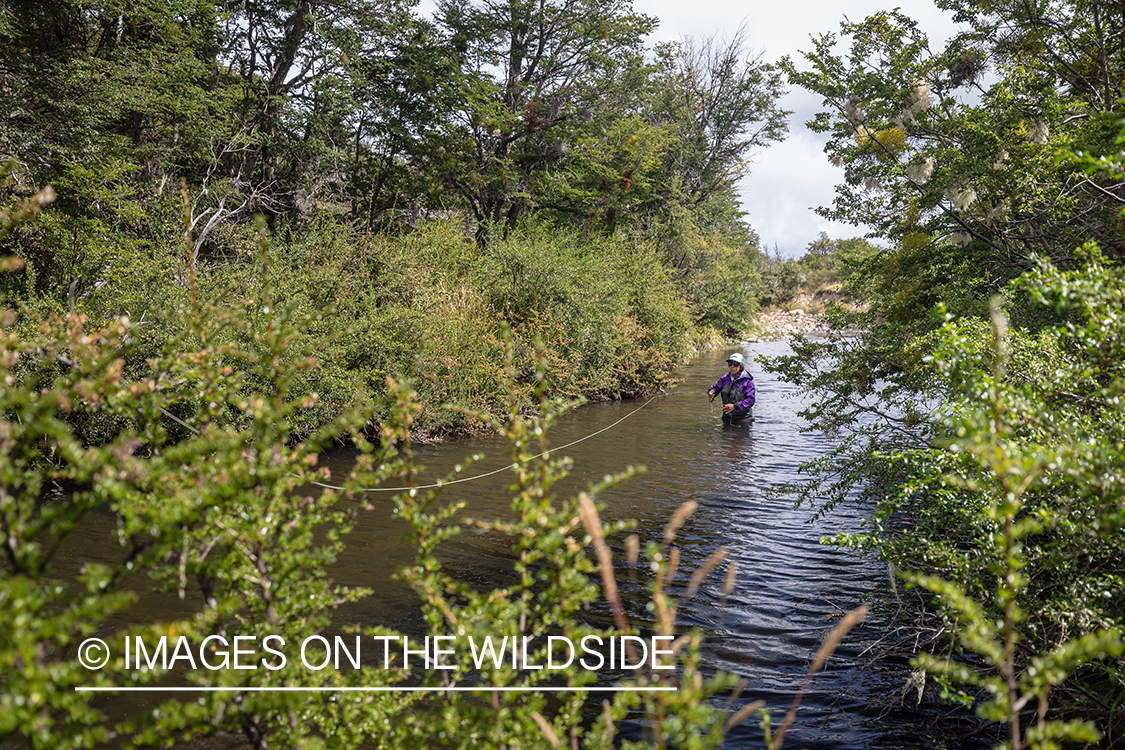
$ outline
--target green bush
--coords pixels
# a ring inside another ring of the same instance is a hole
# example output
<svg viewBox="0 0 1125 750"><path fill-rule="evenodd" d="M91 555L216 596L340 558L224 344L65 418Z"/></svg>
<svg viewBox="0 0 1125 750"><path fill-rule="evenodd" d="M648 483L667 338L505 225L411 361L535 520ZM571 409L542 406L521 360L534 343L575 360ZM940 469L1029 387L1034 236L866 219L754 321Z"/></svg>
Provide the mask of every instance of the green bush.
<svg viewBox="0 0 1125 750"><path fill-rule="evenodd" d="M991 322L947 313L933 331L910 337L899 325L873 326L859 340L796 343L795 354L768 365L818 395L808 415L841 438L834 451L809 464L815 479L797 489L804 501L820 502L822 511L852 495L875 504L875 516L864 533L837 537L835 542L871 552L940 596L958 643L933 642L930 648L973 651L985 661L971 668L972 659L952 662L922 654L919 662L947 678L975 687L981 700L979 714L1014 728L1005 747L1052 747L1051 740L1068 736L1086 741L1124 726L1120 635L1125 625L1122 533L1125 478L1122 351L1125 290L1122 273L1090 245L1078 252L1084 264L1067 272L1045 262L1007 287L1004 303L1011 316L994 307ZM1052 717L1071 720L1092 712L1097 721L1051 726L1046 710L1053 697Z"/></svg>
<svg viewBox="0 0 1125 750"><path fill-rule="evenodd" d="M424 409L416 428L427 431L459 431L473 427L462 415L444 408L448 402L483 410L500 409L504 397L497 365L499 325L509 322L525 356L538 339L551 351L554 386L564 394L597 398L632 396L666 384L671 367L685 356L697 334L685 301L652 250L617 239L583 235L534 221L481 250L456 220L429 222L402 234L361 234L328 215L273 236L264 256L274 297L306 322L282 356L293 362L312 355L319 362L316 376L299 376L293 387L318 398L292 416L297 433L310 433L356 404L370 406L389 376L413 379ZM121 231L91 232L87 221L53 215L20 234L18 248L70 246L67 263L29 253L25 273L5 280L8 297L40 315L71 310L85 315L96 324L127 314L138 326L134 344L126 358L128 373L140 377L150 359L177 347L186 353L186 311L195 306L242 304L252 327L262 328L269 318L252 302L261 290L261 238L251 228L228 225L212 234L194 264L182 234L183 220L166 204L153 217L150 239L138 240ZM55 280L59 268L69 265L71 274ZM64 241L71 234L81 238L78 245ZM242 348L255 346L242 333ZM235 336L227 329L215 335Z"/></svg>

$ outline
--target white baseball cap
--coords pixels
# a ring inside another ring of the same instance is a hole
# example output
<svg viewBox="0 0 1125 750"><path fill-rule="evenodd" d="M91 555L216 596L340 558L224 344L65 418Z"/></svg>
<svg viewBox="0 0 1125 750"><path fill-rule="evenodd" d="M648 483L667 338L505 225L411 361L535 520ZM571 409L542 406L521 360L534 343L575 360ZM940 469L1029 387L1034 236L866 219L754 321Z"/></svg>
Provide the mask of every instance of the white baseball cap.
<svg viewBox="0 0 1125 750"><path fill-rule="evenodd" d="M742 353L733 353L725 360L728 362L734 362L740 365L744 365L744 359Z"/></svg>

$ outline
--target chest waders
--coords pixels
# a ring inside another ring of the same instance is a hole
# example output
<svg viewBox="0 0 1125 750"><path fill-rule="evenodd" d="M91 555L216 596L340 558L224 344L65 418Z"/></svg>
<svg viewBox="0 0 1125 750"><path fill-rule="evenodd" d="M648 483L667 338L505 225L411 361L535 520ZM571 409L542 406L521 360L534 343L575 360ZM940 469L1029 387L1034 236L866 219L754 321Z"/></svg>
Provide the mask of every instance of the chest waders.
<svg viewBox="0 0 1125 750"><path fill-rule="evenodd" d="M745 379L740 379L739 381L733 381L723 386L720 392L723 404L738 404L747 396L741 382ZM744 409L736 409L729 414L725 413L722 414L722 420L724 424L739 424L750 416L752 407L748 407Z"/></svg>

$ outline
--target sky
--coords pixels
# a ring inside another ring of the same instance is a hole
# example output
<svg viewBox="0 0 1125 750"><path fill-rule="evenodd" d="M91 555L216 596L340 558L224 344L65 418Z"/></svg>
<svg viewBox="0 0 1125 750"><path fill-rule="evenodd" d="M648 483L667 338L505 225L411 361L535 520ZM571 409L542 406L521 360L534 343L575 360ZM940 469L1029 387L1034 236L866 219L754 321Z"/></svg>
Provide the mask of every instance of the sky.
<svg viewBox="0 0 1125 750"><path fill-rule="evenodd" d="M892 4L882 0L793 0L746 2L722 0L633 0L634 10L658 18L661 23L649 43L715 35L728 38L744 23L747 51L760 54L765 61L776 61L788 53L802 69L799 52L813 49L809 36L838 31L844 16L855 22L876 11L896 6L917 21L930 38L932 48L955 33L951 15L938 9L931 0L900 0ZM772 252L775 246L784 257L799 257L822 230L836 240L864 235L868 229L828 221L814 213L815 207L833 203L835 185L843 180L843 169L832 166L823 150L824 136L809 131L803 124L821 109L821 97L801 90L790 90L780 104L792 112L787 140L755 153L750 173L738 186L743 208L748 212L748 221L759 234L763 248Z"/></svg>

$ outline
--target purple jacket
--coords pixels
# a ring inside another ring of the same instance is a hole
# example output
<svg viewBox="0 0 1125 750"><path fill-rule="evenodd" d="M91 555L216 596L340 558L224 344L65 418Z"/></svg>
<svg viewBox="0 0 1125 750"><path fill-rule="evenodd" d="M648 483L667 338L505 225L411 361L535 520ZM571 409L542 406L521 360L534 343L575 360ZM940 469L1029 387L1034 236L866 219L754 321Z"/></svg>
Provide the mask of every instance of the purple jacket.
<svg viewBox="0 0 1125 750"><path fill-rule="evenodd" d="M736 410L748 409L756 403L756 391L754 381L744 367L736 379L732 380L730 373L725 374L713 385L711 389L722 395L723 404L734 403Z"/></svg>

